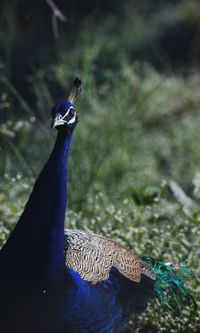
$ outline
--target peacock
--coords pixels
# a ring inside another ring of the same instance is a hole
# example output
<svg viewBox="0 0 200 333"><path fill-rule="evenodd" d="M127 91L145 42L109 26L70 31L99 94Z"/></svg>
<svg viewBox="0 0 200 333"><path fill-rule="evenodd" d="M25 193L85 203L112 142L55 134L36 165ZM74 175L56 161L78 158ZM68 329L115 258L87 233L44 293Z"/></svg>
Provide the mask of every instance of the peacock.
<svg viewBox="0 0 200 333"><path fill-rule="evenodd" d="M74 102L81 89L81 82L77 77L67 100L57 103L52 109L51 114L52 118L51 127L57 130L56 142L48 160L38 177L22 214L14 230L0 252L0 325L1 333L89 333L122 333L127 331L129 315L142 313L146 308L150 299L156 297L168 307L178 306L189 301L190 294L184 283L187 273L184 267L168 263L164 263L150 257L139 257L133 250L127 249L116 242L100 235L79 230L64 229L64 225L67 196L67 164L72 136L78 120Z"/></svg>

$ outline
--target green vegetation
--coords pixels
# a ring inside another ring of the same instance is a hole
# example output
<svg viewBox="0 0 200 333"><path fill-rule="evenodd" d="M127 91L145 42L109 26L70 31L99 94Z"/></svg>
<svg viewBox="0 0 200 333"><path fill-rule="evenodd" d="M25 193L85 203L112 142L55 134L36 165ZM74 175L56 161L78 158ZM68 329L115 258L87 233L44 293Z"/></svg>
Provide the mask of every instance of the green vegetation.
<svg viewBox="0 0 200 333"><path fill-rule="evenodd" d="M105 16L101 25L94 15L86 18L82 15L78 29L74 31L75 41L69 37L68 49L63 45L66 37L62 26L60 41L47 49L56 52L55 60L52 56L46 62L32 68L31 72L22 74L28 88L17 83L9 73L12 63L16 64L16 59L9 58L12 48L14 30L10 31L9 38L6 42L4 34L0 34L0 46L7 55L7 62L3 57L0 66L0 191L0 246L7 239L9 232L15 225L31 190L33 182L50 153L56 134L50 127L50 109L56 101L66 97L67 88L75 75L80 76L84 82L82 94L76 104L80 120L75 132L71 152L69 183L69 209L66 219L67 227L91 230L110 237L135 250L141 255L150 255L156 258L169 261L186 263L191 270L191 278L188 283L198 307L185 308L180 316L160 307L153 302L144 315L131 319L129 333L133 332L137 327L137 332L196 333L200 331L200 313L199 302L200 268L199 264L200 248L200 175L200 112L200 73L198 65L190 58L184 58L181 65L177 68L177 58L171 62L152 46L158 45L159 25L153 8L146 9L132 8L129 0L121 15L121 26L116 18L119 13L113 13ZM185 24L191 28L198 22L197 3L193 0L189 6L187 1L182 1L182 5L176 4L166 6L171 25ZM169 26L164 25L166 18L162 6L158 6L163 34L169 31ZM7 22L11 20L17 24L15 11L7 6ZM150 49L151 59L141 57ZM178 183L187 195L181 195ZM72 22L67 32L73 31L74 26ZM187 68L183 66L184 60L189 64ZM195 22L190 20L195 12ZM159 59L159 66L152 65ZM151 19L152 26L147 29ZM174 64L177 70L172 70ZM166 67L161 72L160 67ZM149 49L149 40L152 44Z"/></svg>

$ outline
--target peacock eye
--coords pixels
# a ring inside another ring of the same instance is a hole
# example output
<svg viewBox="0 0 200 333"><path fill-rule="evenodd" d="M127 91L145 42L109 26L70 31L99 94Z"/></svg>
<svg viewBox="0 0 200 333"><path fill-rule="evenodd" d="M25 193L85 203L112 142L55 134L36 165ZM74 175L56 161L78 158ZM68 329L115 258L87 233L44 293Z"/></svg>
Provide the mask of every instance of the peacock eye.
<svg viewBox="0 0 200 333"><path fill-rule="evenodd" d="M71 108L69 111L68 116L69 114L70 118L73 118L75 114L75 109Z"/></svg>

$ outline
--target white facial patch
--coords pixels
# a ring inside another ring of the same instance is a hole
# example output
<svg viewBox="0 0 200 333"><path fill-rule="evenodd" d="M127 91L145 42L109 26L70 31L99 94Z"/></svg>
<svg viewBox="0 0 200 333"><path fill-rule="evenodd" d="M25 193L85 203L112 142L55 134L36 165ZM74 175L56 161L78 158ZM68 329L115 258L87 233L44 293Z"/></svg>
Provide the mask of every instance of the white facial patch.
<svg viewBox="0 0 200 333"><path fill-rule="evenodd" d="M60 113L56 115L54 126L55 127L60 125L69 124L67 125L72 124L76 121L76 112L74 108L72 107L70 107L64 115L61 115ZM68 121L66 120L68 116L71 111L72 109L74 113L73 112L73 117L69 120Z"/></svg>
<svg viewBox="0 0 200 333"><path fill-rule="evenodd" d="M76 113L75 109L72 107L71 107L67 110L66 114L62 117L62 120L66 123L71 124L75 122L76 118ZM75 111L74 114L73 118L72 118L68 121L64 120L64 118L68 116L68 115L71 110L74 110Z"/></svg>

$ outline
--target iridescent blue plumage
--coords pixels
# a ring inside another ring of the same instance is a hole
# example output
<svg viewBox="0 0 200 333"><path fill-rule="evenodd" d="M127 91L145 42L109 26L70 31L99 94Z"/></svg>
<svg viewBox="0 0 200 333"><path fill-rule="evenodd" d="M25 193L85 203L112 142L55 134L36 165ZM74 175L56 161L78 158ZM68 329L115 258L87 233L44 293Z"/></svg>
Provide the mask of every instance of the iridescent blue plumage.
<svg viewBox="0 0 200 333"><path fill-rule="evenodd" d="M18 332L20 326L20 332L38 332L51 323L49 319L45 322L45 318L50 315L51 311L46 309L52 306L53 301L59 293L65 277L64 240L64 223L66 202L67 161L73 130L77 122L77 117L74 109L71 103L67 101L54 107L52 114L54 127L58 127L58 132L56 142L53 150L48 161L42 170L33 188L33 190L17 225L7 242L3 247L0 253L0 265L1 269L0 280L0 291L1 295L0 302L0 326L3 332ZM61 127L56 116L58 112L67 120ZM49 293L53 297L50 299L45 296ZM65 115L68 109L69 114ZM57 113L53 112L56 108ZM45 303L48 298L48 304ZM10 312L12 315L10 319Z"/></svg>
<svg viewBox="0 0 200 333"><path fill-rule="evenodd" d="M29 199L15 229L0 253L0 323L1 333L93 333L121 333L126 332L128 323L128 316L133 313L141 313L146 309L149 299L154 296L156 275L160 284L164 275L159 273L154 261L146 258L143 262L132 250L128 250L116 243L101 236L79 231L66 230L64 235L64 224L67 196L67 160L73 132L77 122L77 116L73 105L73 101L78 93L80 82L75 81L69 100L56 104L52 110L52 126L58 130L56 142L49 159L39 175ZM170 280L170 269L163 268L164 264L159 264ZM177 279L173 270L173 282Z"/></svg>

